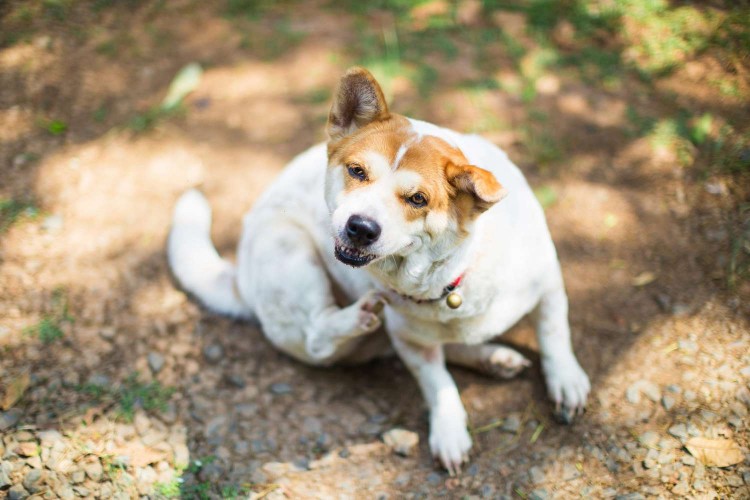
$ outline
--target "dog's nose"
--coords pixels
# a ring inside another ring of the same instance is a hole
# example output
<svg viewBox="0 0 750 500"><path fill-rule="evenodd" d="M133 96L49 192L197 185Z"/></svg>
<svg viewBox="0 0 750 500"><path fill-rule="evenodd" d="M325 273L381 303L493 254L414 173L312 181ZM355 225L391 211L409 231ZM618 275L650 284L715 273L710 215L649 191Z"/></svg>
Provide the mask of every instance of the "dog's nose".
<svg viewBox="0 0 750 500"><path fill-rule="evenodd" d="M348 220L346 226L346 232L349 239L356 247L365 247L375 242L379 237L381 233L381 227L374 220L357 215L352 215Z"/></svg>

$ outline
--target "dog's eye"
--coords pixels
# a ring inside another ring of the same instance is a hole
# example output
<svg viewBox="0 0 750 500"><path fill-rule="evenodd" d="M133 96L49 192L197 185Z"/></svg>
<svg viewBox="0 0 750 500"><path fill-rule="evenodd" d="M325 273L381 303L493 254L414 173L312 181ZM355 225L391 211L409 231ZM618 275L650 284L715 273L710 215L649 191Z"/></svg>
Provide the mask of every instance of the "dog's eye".
<svg viewBox="0 0 750 500"><path fill-rule="evenodd" d="M359 180L362 181L366 180L367 178L366 172L364 170L360 165L355 164L351 164L347 166L348 172L350 176Z"/></svg>
<svg viewBox="0 0 750 500"><path fill-rule="evenodd" d="M407 201L412 205L419 208L427 205L427 199L423 193L418 192L408 197Z"/></svg>

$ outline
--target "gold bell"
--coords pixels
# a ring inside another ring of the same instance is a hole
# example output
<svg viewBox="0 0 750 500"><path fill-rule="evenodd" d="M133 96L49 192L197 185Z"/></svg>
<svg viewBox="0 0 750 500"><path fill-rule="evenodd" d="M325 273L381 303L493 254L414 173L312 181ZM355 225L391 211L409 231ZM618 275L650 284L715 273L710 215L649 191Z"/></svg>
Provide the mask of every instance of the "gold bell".
<svg viewBox="0 0 750 500"><path fill-rule="evenodd" d="M455 309L459 308L462 304L462 300L461 295L456 292L452 292L447 295L446 302L451 309Z"/></svg>

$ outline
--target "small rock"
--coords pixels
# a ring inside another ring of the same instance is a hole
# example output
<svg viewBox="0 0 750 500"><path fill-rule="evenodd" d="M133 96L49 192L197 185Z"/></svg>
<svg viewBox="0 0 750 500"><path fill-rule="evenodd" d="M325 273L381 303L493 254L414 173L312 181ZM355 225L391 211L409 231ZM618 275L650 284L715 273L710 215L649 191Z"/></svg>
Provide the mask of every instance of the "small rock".
<svg viewBox="0 0 750 500"><path fill-rule="evenodd" d="M226 374L225 379L229 385L241 389L246 387L246 382L244 378L240 375L236 374Z"/></svg>
<svg viewBox="0 0 750 500"><path fill-rule="evenodd" d="M0 491L8 487L12 484L9 476L11 471L10 464L6 462L2 462L0 465Z"/></svg>
<svg viewBox="0 0 750 500"><path fill-rule="evenodd" d="M661 401L662 405L666 411L670 411L675 405L676 401L674 397L668 395L664 395L663 397L662 395Z"/></svg>
<svg viewBox="0 0 750 500"><path fill-rule="evenodd" d="M489 484L485 484L480 487L479 493L482 498L491 498L494 496L495 492L495 487Z"/></svg>
<svg viewBox="0 0 750 500"><path fill-rule="evenodd" d="M691 401L695 401L697 399L697 395L694 391L690 390L686 390L683 396L685 400L691 402Z"/></svg>
<svg viewBox="0 0 750 500"><path fill-rule="evenodd" d="M98 387L107 387L110 383L109 378L105 375L98 373L93 373L88 377L87 383Z"/></svg>
<svg viewBox="0 0 750 500"><path fill-rule="evenodd" d="M750 366L744 366L746 367L741 368L739 372L741 373L739 374L746 378L750 378Z"/></svg>
<svg viewBox="0 0 750 500"><path fill-rule="evenodd" d="M664 452L660 453L657 460L660 465L664 465L673 463L675 461L675 457L674 453L670 452Z"/></svg>
<svg viewBox="0 0 750 500"><path fill-rule="evenodd" d="M690 486L686 480L682 480L675 485L672 489L672 493L678 496L683 497L687 496L690 491Z"/></svg>
<svg viewBox="0 0 750 500"><path fill-rule="evenodd" d="M695 437L699 437L701 436L701 432L699 428L694 424L690 421L687 426L687 432L690 436Z"/></svg>
<svg viewBox="0 0 750 500"><path fill-rule="evenodd" d="M518 414L512 413L505 418L501 427L503 431L515 433L520 429L521 423L520 417Z"/></svg>
<svg viewBox="0 0 750 500"><path fill-rule="evenodd" d="M409 456L415 453L419 442L419 438L418 434L407 430L395 428L390 430L383 435L383 441L396 453L403 456Z"/></svg>
<svg viewBox="0 0 750 500"><path fill-rule="evenodd" d="M27 491L22 484L16 484L9 489L7 496L8 500L21 500L27 498L29 495Z"/></svg>
<svg viewBox="0 0 750 500"><path fill-rule="evenodd" d="M63 226L63 218L59 215L55 214L46 217L42 223L41 227L44 230L51 233L60 231Z"/></svg>
<svg viewBox="0 0 750 500"><path fill-rule="evenodd" d="M396 485L400 486L404 486L410 482L411 478L411 474L407 472L402 472L396 477L395 481L394 481Z"/></svg>
<svg viewBox="0 0 750 500"><path fill-rule="evenodd" d="M83 465L83 468L87 476L92 480L98 482L102 479L103 469L101 464L97 459L96 461L90 462Z"/></svg>
<svg viewBox="0 0 750 500"><path fill-rule="evenodd" d="M688 432L687 428L685 424L677 424L672 426L668 429L668 433L678 439L683 440L688 439Z"/></svg>
<svg viewBox="0 0 750 500"><path fill-rule="evenodd" d="M542 468L538 466L534 466L530 468L528 473L530 481L534 484L538 484L544 482L545 476L544 472Z"/></svg>
<svg viewBox="0 0 750 500"><path fill-rule="evenodd" d="M0 432L4 431L16 425L19 421L24 412L18 408L12 408L4 412L0 412Z"/></svg>
<svg viewBox="0 0 750 500"><path fill-rule="evenodd" d="M108 340L113 340L116 335L116 331L114 328L108 327L107 328L100 329L99 334L103 339Z"/></svg>
<svg viewBox="0 0 750 500"><path fill-rule="evenodd" d="M22 442L17 445L13 450L16 454L22 457L32 457L38 455L39 450L37 444L34 442Z"/></svg>
<svg viewBox="0 0 750 500"><path fill-rule="evenodd" d="M654 402L659 402L661 396L661 392L658 386L654 383L643 379L640 383L640 391L649 399Z"/></svg>
<svg viewBox="0 0 750 500"><path fill-rule="evenodd" d="M581 473L573 464L567 463L563 465L562 474L562 481L569 481L577 478L581 476Z"/></svg>
<svg viewBox="0 0 750 500"><path fill-rule="evenodd" d="M156 352L149 352L147 356L147 360L150 370L151 368L152 373L157 374L161 371L165 364L165 358L160 354Z"/></svg>
<svg viewBox="0 0 750 500"><path fill-rule="evenodd" d="M658 451L654 449L650 449L647 454L644 460L643 459L643 464L644 468L649 469L654 469L657 464L657 459L659 455Z"/></svg>
<svg viewBox="0 0 750 500"><path fill-rule="evenodd" d="M218 344L210 344L204 347L203 352L204 357L208 362L213 364L217 363L222 359L224 354L222 346Z"/></svg>
<svg viewBox="0 0 750 500"><path fill-rule="evenodd" d="M681 458L682 463L689 466L694 466L696 463L696 459L691 455L683 455Z"/></svg>
<svg viewBox="0 0 750 500"><path fill-rule="evenodd" d="M642 445L648 448L654 448L659 441L660 437L658 433L652 431L648 431L640 436L639 440Z"/></svg>
<svg viewBox="0 0 750 500"><path fill-rule="evenodd" d="M546 489L542 488L538 489L536 489L532 491L529 495L529 499L532 500L546 500L550 498L550 496Z"/></svg>
<svg viewBox="0 0 750 500"><path fill-rule="evenodd" d="M40 488L39 484L42 476L42 471L38 469L31 469L26 475L22 483L25 489L32 493L36 493Z"/></svg>
<svg viewBox="0 0 750 500"><path fill-rule="evenodd" d="M674 384L670 384L665 387L665 390L669 392L677 394L681 394L683 392L681 387L678 385Z"/></svg>
<svg viewBox="0 0 750 500"><path fill-rule="evenodd" d="M640 391L637 384L631 384L626 390L626 398L628 402L632 404L636 404L640 403L641 398Z"/></svg>
<svg viewBox="0 0 750 500"><path fill-rule="evenodd" d="M697 491L705 491L706 488L705 481L701 479L698 479L693 482L693 488Z"/></svg>
<svg viewBox="0 0 750 500"><path fill-rule="evenodd" d="M441 483L442 479L440 475L436 472L431 472L427 477L426 479L428 484L435 486Z"/></svg>
<svg viewBox="0 0 750 500"><path fill-rule="evenodd" d="M739 475L735 474L731 474L726 477L729 486L736 488L742 486L743 484L743 480Z"/></svg>
<svg viewBox="0 0 750 500"><path fill-rule="evenodd" d="M275 383L270 386L270 392L276 395L281 395L288 394L292 392L292 387L288 383L278 382L280 383Z"/></svg>
<svg viewBox="0 0 750 500"><path fill-rule="evenodd" d="M218 461L213 461L213 462L203 465L199 471L198 476L201 481L206 481L211 483L216 484L221 477L223 473L223 468Z"/></svg>
<svg viewBox="0 0 750 500"><path fill-rule="evenodd" d="M696 342L689 340L678 340L678 347L679 349L688 353L694 353L698 351L698 346Z"/></svg>
<svg viewBox="0 0 750 500"><path fill-rule="evenodd" d="M91 494L90 493L89 489L84 486L80 485L78 485L73 487L74 492L79 496L84 498L89 496Z"/></svg>
<svg viewBox="0 0 750 500"><path fill-rule="evenodd" d="M74 484L79 484L84 482L86 477L86 474L84 470L76 470L71 476L71 483Z"/></svg>

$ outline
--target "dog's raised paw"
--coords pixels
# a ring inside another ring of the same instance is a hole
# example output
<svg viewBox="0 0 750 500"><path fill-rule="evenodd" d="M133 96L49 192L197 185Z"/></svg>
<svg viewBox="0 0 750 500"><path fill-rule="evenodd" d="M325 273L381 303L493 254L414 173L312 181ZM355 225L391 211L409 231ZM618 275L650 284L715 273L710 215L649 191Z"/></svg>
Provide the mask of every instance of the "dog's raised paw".
<svg viewBox="0 0 750 500"><path fill-rule="evenodd" d="M370 291L361 298L358 302L359 308L358 323L358 327L366 333L371 333L378 329L382 323L380 315L384 308L386 303L384 296L380 293L375 291Z"/></svg>

